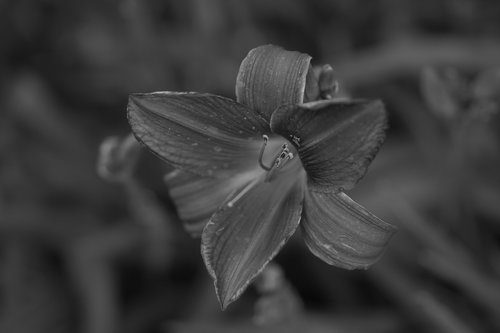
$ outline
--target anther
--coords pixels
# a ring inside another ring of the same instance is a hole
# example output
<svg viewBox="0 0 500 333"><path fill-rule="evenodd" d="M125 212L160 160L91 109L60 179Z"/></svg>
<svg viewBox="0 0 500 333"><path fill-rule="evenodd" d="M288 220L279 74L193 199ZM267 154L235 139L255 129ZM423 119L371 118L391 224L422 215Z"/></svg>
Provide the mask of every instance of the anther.
<svg viewBox="0 0 500 333"><path fill-rule="evenodd" d="M270 166L265 165L263 161L263 157L269 138L267 135L263 135L264 143L260 151L259 158L259 163L260 167L268 172L265 181L269 181L274 173L278 170L285 166L285 164L294 158L294 154L290 150L287 143L283 143L281 146L281 149L274 157L272 165Z"/></svg>

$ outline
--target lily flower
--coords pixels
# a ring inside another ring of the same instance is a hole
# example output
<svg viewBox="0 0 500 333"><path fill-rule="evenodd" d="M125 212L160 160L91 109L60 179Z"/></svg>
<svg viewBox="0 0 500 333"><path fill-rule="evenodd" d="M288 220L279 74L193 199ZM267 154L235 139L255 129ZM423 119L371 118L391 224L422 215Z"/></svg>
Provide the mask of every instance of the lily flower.
<svg viewBox="0 0 500 333"><path fill-rule="evenodd" d="M312 253L329 264L347 269L366 268L380 258L395 228L376 217L344 194L363 176L383 141L386 124L385 110L381 101L318 99L331 97L324 93L328 83L321 74L317 76L310 64L311 56L270 45L252 49L241 64L236 85L236 101L220 96L203 93L160 92L130 95L128 107L128 118L135 137L157 156L177 169L165 177L171 196L188 231L195 235L201 235L201 252L208 271L213 278L217 295L223 309L237 298L275 256L300 225L304 241ZM332 76L327 65L326 76Z"/></svg>

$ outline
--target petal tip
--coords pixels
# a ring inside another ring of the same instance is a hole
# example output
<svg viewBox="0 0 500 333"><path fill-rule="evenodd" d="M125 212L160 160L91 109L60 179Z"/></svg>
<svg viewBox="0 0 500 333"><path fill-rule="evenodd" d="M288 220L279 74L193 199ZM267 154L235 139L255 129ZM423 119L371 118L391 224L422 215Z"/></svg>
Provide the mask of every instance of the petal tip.
<svg viewBox="0 0 500 333"><path fill-rule="evenodd" d="M132 133L137 140L142 145L144 145L143 141L137 130L140 125L140 116L136 113L140 112L140 94L130 94L128 99L127 110L126 114Z"/></svg>
<svg viewBox="0 0 500 333"><path fill-rule="evenodd" d="M346 269L366 269L378 261L386 251L387 245L396 231L396 227L378 218L363 207L351 199L345 193L326 193L310 192L306 199L305 219L301 226L305 242L310 251L316 256L328 264Z"/></svg>
<svg viewBox="0 0 500 333"><path fill-rule="evenodd" d="M316 246L311 246L308 241L306 244L311 253L326 264L339 268L352 271L353 270L367 270L381 259L385 251L385 250L378 254L378 256L370 261L369 263L363 262L348 261L339 257L335 257L330 254L327 254L317 250Z"/></svg>
<svg viewBox="0 0 500 333"><path fill-rule="evenodd" d="M217 298L221 307L223 311L232 303L240 298L245 290L246 290L263 271L269 263L274 257L274 256L264 263L262 267L255 272L255 274L250 277L247 281L234 291L229 292L227 286L223 284L223 280L219 279L214 275L214 284Z"/></svg>

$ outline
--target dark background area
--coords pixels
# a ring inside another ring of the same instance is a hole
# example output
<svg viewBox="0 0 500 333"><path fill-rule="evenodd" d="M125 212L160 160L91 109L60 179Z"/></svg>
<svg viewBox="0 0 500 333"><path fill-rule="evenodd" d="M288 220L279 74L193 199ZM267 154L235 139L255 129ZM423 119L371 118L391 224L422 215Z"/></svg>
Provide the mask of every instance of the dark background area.
<svg viewBox="0 0 500 333"><path fill-rule="evenodd" d="M499 332L500 320L500 2L492 0L378 0L374 1L320 0L275 1L199 0L116 0L98 1L2 0L0 10L0 333L79 332L91 333L142 332ZM275 260L286 281L270 295L253 286L225 312L219 310L213 286L199 254L199 240L189 238L174 213L162 177L169 168L143 150L133 179L126 183L104 181L96 172L99 146L109 136L125 137L129 132L125 113L128 93L169 90L209 92L234 98L234 85L239 64L251 48L270 43L313 55L313 64L330 63L336 71L343 95L382 99L388 108L390 126L385 143L367 175L350 195L383 219L400 227L382 260L367 271L346 271L326 265L308 252L299 236L290 241ZM253 324L272 311L278 312L278 323ZM301 310L289 310L282 299L303 303Z"/></svg>

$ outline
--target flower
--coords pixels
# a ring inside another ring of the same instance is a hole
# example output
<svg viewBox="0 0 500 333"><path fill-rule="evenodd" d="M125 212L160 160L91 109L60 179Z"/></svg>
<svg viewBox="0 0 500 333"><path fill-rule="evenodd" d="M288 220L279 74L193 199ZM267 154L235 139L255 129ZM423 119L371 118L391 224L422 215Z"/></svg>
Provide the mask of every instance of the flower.
<svg viewBox="0 0 500 333"><path fill-rule="evenodd" d="M237 101L211 94L168 92L130 95L128 107L129 122L136 138L159 157L178 169L165 177L180 216L193 234L201 234L202 255L208 271L213 278L217 294L223 308L236 299L279 251L300 225L304 240L311 252L329 264L348 269L367 268L381 256L395 228L379 219L345 195L365 173L383 140L386 121L384 107L380 101L366 101L314 100L330 97L328 79L332 69L327 65L319 74L314 72L308 55L267 45L251 50L241 64L236 85Z"/></svg>

